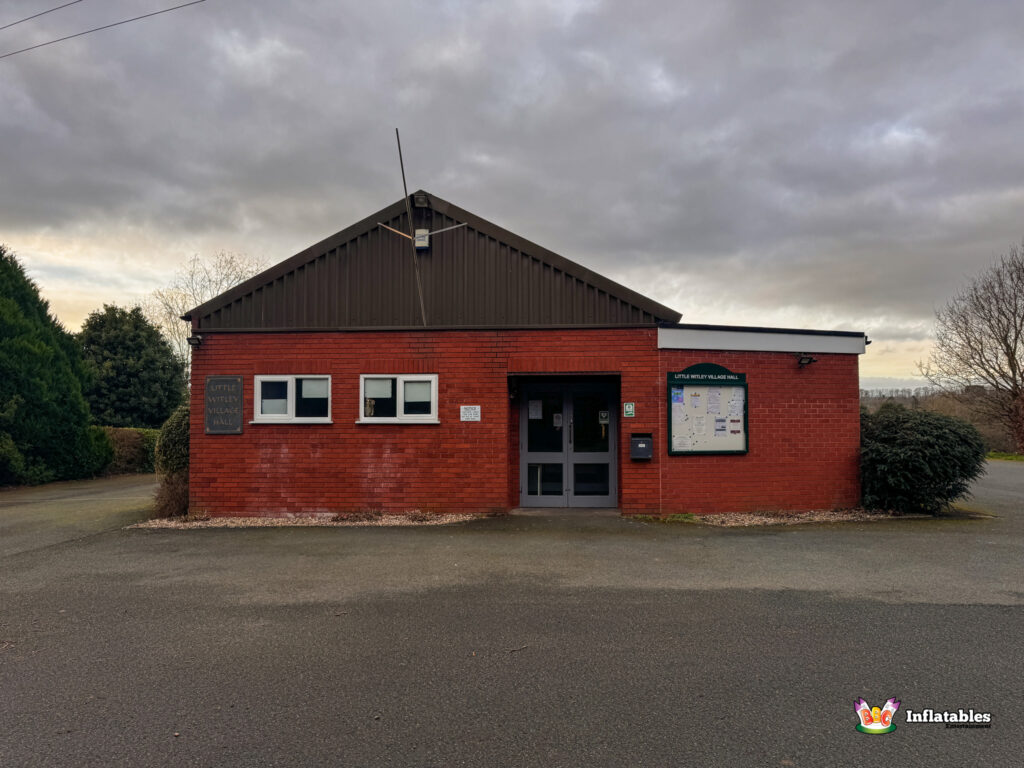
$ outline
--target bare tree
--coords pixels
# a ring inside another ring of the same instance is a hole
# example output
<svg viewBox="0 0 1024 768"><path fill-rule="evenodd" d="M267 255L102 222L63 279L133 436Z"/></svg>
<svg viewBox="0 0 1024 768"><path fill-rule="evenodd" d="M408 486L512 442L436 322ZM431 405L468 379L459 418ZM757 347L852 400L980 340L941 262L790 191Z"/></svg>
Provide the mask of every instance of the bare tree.
<svg viewBox="0 0 1024 768"><path fill-rule="evenodd" d="M149 320L158 327L169 341L176 356L182 363L188 376L191 349L186 340L192 332L187 322L180 319L183 314L260 272L266 267L264 261L243 254L220 252L210 257L192 256L166 287L154 291L148 300L143 303L143 310Z"/></svg>
<svg viewBox="0 0 1024 768"><path fill-rule="evenodd" d="M936 313L937 327L935 345L928 363L918 365L922 373L934 385L992 417L998 418L1011 429L1018 452L1024 452L1024 253L1014 245L1008 254L979 275L951 299L947 305Z"/></svg>

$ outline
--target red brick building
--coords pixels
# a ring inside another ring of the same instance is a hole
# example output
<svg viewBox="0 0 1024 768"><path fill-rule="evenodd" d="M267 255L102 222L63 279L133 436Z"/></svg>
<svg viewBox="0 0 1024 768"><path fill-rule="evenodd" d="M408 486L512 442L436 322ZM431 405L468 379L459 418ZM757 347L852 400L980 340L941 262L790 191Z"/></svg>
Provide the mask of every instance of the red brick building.
<svg viewBox="0 0 1024 768"><path fill-rule="evenodd" d="M851 507L859 503L858 357L867 342L863 333L678 324L680 314L425 192L416 193L268 270L188 313L193 336L190 502L193 511L217 515L330 514L355 510L500 512L522 506L618 507L627 515ZM415 251L408 237L410 212L418 236Z"/></svg>

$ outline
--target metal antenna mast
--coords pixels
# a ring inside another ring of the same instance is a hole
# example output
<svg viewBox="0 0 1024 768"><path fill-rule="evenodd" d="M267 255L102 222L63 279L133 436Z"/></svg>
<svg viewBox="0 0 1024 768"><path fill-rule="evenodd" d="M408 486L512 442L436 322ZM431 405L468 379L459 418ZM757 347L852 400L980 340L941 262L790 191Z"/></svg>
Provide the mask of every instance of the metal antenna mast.
<svg viewBox="0 0 1024 768"><path fill-rule="evenodd" d="M412 254L422 325L427 326L423 292L417 251L415 241L415 231L411 204L407 187L399 133L398 127L395 128L397 144L408 220L410 244L412 248Z"/></svg>

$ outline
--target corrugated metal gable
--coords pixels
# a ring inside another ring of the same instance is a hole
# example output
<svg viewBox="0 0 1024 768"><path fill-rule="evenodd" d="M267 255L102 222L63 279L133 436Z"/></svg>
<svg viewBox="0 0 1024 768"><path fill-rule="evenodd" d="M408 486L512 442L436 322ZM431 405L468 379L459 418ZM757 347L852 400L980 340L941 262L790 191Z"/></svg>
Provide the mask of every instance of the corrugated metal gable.
<svg viewBox="0 0 1024 768"><path fill-rule="evenodd" d="M436 230L464 222L466 226L431 237L431 248L418 254L428 328L457 328L645 325L678 321L680 314L430 194L430 208L413 208L415 227ZM410 242L378 226L378 221L406 233L408 229L405 201L401 200L207 302L185 315L199 331L260 331L395 328L422 328Z"/></svg>

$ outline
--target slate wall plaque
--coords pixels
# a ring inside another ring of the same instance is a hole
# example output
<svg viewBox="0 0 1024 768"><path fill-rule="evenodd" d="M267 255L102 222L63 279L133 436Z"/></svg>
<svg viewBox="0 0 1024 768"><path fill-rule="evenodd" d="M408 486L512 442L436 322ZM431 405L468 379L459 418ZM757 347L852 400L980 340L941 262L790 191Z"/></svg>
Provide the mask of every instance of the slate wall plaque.
<svg viewBox="0 0 1024 768"><path fill-rule="evenodd" d="M243 430L243 385L241 376L207 376L204 393L205 420L205 434L241 434Z"/></svg>

